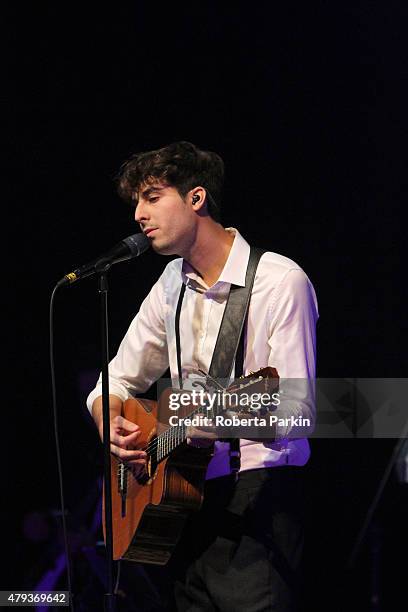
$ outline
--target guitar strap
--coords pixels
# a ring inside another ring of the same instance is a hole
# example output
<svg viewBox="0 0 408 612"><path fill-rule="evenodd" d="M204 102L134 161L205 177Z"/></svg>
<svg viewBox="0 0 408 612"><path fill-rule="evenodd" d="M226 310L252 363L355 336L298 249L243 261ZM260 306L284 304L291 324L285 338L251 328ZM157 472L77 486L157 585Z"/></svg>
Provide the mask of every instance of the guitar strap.
<svg viewBox="0 0 408 612"><path fill-rule="evenodd" d="M259 261L265 250L250 246L250 254L246 272L245 287L231 285L213 354L208 374L214 379L225 379L227 385L235 364L235 378L239 378L243 373L245 325L256 271ZM185 285L183 282L176 310L175 327L178 371L180 389L182 386L181 355L179 322L182 303L185 291ZM230 442L230 466L232 472L237 473L240 468L240 442L238 437L225 440Z"/></svg>

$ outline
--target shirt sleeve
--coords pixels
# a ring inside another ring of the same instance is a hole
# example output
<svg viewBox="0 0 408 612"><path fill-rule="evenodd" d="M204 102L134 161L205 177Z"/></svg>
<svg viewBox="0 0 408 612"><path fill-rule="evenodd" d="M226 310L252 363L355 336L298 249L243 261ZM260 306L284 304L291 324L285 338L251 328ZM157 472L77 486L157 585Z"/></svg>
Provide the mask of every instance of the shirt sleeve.
<svg viewBox="0 0 408 612"><path fill-rule="evenodd" d="M268 365L276 368L280 378L280 403L275 412L277 433L277 439L304 438L313 431L316 416L315 403L316 343L316 325L318 318L318 307L314 289L306 274L300 268L294 268L287 271L276 288L269 312L270 316L268 333L270 350Z"/></svg>
<svg viewBox="0 0 408 612"><path fill-rule="evenodd" d="M164 318L165 298L164 280L162 275L143 302L138 313L130 324L129 328L122 341L116 355L109 364L109 392L118 396L124 401L135 394L145 392L165 371L168 367L168 351ZM94 400L102 394L101 374L96 385L87 398L87 407L91 412Z"/></svg>

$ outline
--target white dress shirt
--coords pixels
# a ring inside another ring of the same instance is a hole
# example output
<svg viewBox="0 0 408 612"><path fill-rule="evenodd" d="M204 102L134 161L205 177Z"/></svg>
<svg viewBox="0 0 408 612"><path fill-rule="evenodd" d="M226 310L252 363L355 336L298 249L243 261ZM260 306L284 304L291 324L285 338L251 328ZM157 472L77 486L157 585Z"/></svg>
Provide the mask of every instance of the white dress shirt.
<svg viewBox="0 0 408 612"><path fill-rule="evenodd" d="M109 392L118 396L124 401L134 395L144 393L169 367L172 379L177 381L178 375L175 335L175 313L182 281L187 285L180 315L180 338L183 375L192 367L208 371L231 284L244 286L250 246L235 228L228 228L235 236L229 255L218 281L209 288L197 273L181 258L174 259L168 265L143 302L121 343L117 354L109 365ZM276 368L280 378L315 379L315 333L318 316L317 302L313 286L304 272L294 261L273 252L266 252L261 257L255 277L248 314L247 336L245 341L244 374L268 365ZM258 468L282 465L304 465L311 455L307 438L289 439L291 432L286 428L278 428L276 441L255 442L241 439L241 471ZM229 443L216 441L214 454L207 471L207 479L229 474ZM295 413L314 419L314 402L299 400ZM90 411L95 398L102 394L100 377L95 388L88 397L87 404Z"/></svg>

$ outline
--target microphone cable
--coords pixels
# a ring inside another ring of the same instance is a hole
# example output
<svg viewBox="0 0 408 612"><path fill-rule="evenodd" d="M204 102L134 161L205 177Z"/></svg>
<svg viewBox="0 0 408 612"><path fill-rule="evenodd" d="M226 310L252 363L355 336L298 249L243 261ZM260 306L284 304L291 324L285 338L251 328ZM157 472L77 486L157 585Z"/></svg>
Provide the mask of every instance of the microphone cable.
<svg viewBox="0 0 408 612"><path fill-rule="evenodd" d="M50 367L52 396L53 418L55 444L57 463L57 467L59 483L59 491L61 511L63 536L66 560L67 580L69 594L70 608L71 612L74 612L72 584L72 563L68 540L68 535L66 519L63 480L61 456L58 427L57 400L56 383L55 379L54 338L53 322L54 314L54 303L55 295L59 287L58 283L53 289L50 300L49 319L49 349Z"/></svg>

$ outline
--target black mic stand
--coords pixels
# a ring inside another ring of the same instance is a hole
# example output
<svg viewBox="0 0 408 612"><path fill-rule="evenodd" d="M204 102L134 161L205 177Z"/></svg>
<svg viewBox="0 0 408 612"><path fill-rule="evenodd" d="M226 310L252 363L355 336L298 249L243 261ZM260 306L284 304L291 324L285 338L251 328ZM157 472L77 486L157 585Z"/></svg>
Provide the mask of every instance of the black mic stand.
<svg viewBox="0 0 408 612"><path fill-rule="evenodd" d="M108 285L107 272L110 268L110 264L105 264L103 268L98 270L99 278L99 291L101 298L101 356L103 418L103 432L104 482L105 540L107 559L107 591L104 596L104 608L105 612L116 612L117 608L117 596L114 592L114 572L113 549L112 510L111 477L110 429L109 388L109 374L108 367L109 359L108 336Z"/></svg>
<svg viewBox="0 0 408 612"><path fill-rule="evenodd" d="M407 420L398 440L393 449L391 456L382 476L376 492L366 514L364 522L359 532L348 560L348 568L353 569L362 544L379 503L384 490L389 478L403 447L408 435L408 420Z"/></svg>
<svg viewBox="0 0 408 612"><path fill-rule="evenodd" d="M364 522L358 534L347 563L347 568L350 572L355 569L356 561L364 540L371 526L373 533L373 541L371 545L372 565L370 604L370 608L373 612L382 610L380 595L380 587L379 582L380 578L381 556L381 543L379 539L379 532L378 528L372 527L373 518L382 496L386 485L403 447L408 435L408 420L407 420L401 433L399 438L394 447L390 458L387 464L373 499L367 511Z"/></svg>

